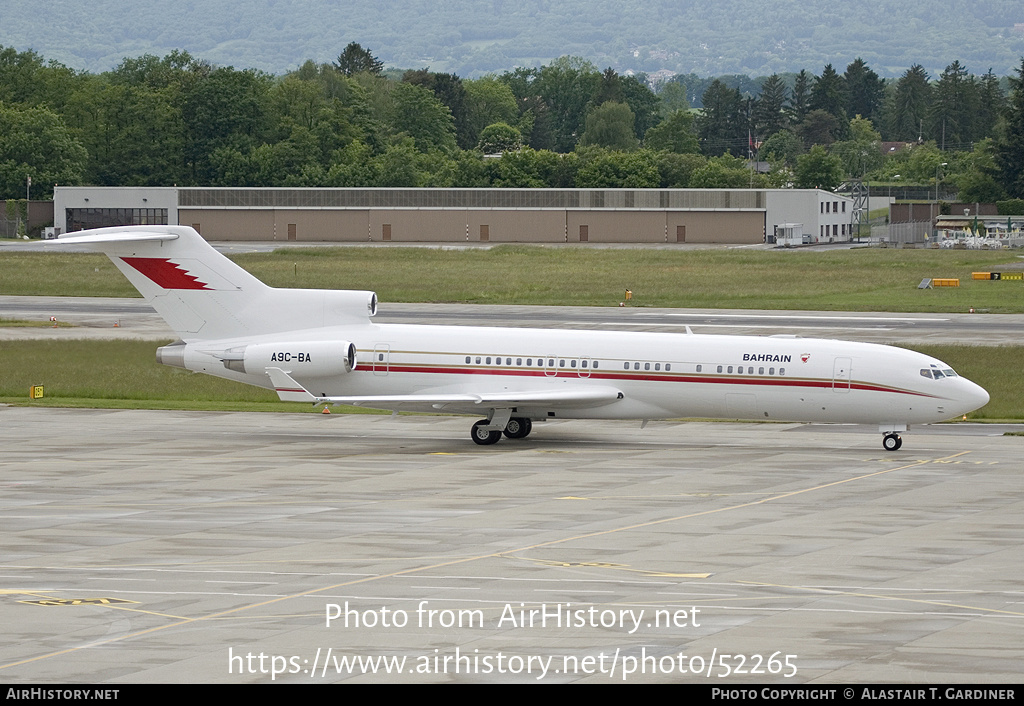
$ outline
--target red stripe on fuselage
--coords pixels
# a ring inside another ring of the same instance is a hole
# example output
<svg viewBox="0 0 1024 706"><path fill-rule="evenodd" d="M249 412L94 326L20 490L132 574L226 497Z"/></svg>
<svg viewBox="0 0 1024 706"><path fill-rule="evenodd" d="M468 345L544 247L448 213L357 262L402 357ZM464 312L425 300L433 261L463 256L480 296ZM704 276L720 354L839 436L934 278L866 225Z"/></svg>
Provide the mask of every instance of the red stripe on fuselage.
<svg viewBox="0 0 1024 706"><path fill-rule="evenodd" d="M121 257L123 261L150 279L159 286L165 289L210 290L212 289L179 265L165 258Z"/></svg>

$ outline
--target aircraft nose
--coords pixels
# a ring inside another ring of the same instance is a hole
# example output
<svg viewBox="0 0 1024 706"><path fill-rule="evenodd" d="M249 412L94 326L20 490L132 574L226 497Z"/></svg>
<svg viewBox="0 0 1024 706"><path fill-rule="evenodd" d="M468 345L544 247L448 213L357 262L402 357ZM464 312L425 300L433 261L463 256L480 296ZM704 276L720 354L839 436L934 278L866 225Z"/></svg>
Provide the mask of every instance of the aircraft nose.
<svg viewBox="0 0 1024 706"><path fill-rule="evenodd" d="M990 401L990 397L987 391L977 384L963 378L964 387L964 391L962 395L962 400L965 406L964 415L968 412L976 410L984 406Z"/></svg>

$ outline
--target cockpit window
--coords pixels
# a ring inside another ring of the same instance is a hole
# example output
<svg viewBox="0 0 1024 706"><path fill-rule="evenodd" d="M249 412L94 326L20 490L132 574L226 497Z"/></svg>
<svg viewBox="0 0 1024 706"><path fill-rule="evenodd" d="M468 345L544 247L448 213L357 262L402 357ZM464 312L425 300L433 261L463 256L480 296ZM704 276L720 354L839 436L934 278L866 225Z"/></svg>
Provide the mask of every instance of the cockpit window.
<svg viewBox="0 0 1024 706"><path fill-rule="evenodd" d="M931 370L926 368L927 369L921 369L920 371L920 375L927 378L932 378L932 372Z"/></svg>
<svg viewBox="0 0 1024 706"><path fill-rule="evenodd" d="M958 376L956 372L951 369L946 369L942 372L944 373L946 377L956 377Z"/></svg>

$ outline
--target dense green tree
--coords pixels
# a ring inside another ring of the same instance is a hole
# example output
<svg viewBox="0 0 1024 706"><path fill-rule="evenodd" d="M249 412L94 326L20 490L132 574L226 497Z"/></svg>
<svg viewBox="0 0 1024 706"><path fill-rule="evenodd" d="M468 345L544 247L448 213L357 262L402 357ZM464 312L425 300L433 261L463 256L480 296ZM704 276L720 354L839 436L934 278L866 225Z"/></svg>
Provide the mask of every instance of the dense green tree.
<svg viewBox="0 0 1024 706"><path fill-rule="evenodd" d="M694 122L692 114L688 111L678 110L658 125L648 129L644 138L644 147L651 150L672 152L681 154L686 153L700 153L700 148L694 128Z"/></svg>
<svg viewBox="0 0 1024 706"><path fill-rule="evenodd" d="M456 140L459 147L463 149L472 149L476 144L478 135L472 128L466 90L461 79L457 75L446 73L434 73L424 70L407 70L403 76L403 82L410 83L430 90L451 112L455 128Z"/></svg>
<svg viewBox="0 0 1024 706"><path fill-rule="evenodd" d="M807 149L814 145L822 145L827 146L833 143L841 132L838 119L833 115L823 110L812 110L805 117L804 121L795 128L803 141Z"/></svg>
<svg viewBox="0 0 1024 706"><path fill-rule="evenodd" d="M484 154L494 154L514 151L520 149L522 145L522 137L517 129L505 123L496 123L487 127L481 132L477 149Z"/></svg>
<svg viewBox="0 0 1024 706"><path fill-rule="evenodd" d="M860 57L853 62L849 64L844 75L845 94L847 99L846 114L850 117L860 116L873 122L878 122L881 112L884 95L885 83Z"/></svg>
<svg viewBox="0 0 1024 706"><path fill-rule="evenodd" d="M37 199L51 197L54 183L75 185L81 181L87 156L84 148L73 137L58 115L44 107L8 107L0 102L0 199L25 198L28 177L32 179L30 196Z"/></svg>
<svg viewBox="0 0 1024 706"><path fill-rule="evenodd" d="M977 139L995 135L998 121L1005 109L1006 99L1001 87L999 79L993 74L991 69L982 76L977 86L977 98L974 119L974 138Z"/></svg>
<svg viewBox="0 0 1024 706"><path fill-rule="evenodd" d="M107 76L92 76L68 98L65 113L69 126L88 153L84 178L88 183L109 186L163 186L184 181L184 157L185 131L177 90L171 86L153 90L144 85L109 82Z"/></svg>
<svg viewBox="0 0 1024 706"><path fill-rule="evenodd" d="M763 186L763 178L747 166L742 159L728 155L724 155L710 159L703 165L695 169L691 175L690 188L747 188Z"/></svg>
<svg viewBox="0 0 1024 706"><path fill-rule="evenodd" d="M835 139L845 139L845 128L849 118L846 110L847 100L847 93L843 77L839 76L830 63L824 67L822 75L816 78L812 87L809 106L812 111L823 111L833 116L836 120L837 131L832 134Z"/></svg>
<svg viewBox="0 0 1024 706"><path fill-rule="evenodd" d="M968 145L975 137L974 127L977 98L977 87L973 76L969 75L966 68L957 61L953 61L943 72L934 88L930 119L932 136L943 150L948 146L961 149Z"/></svg>
<svg viewBox="0 0 1024 706"><path fill-rule="evenodd" d="M479 79L464 81L470 133L478 142L481 131L489 125L500 122L515 126L521 130L519 122L519 110L515 96L510 87L493 76L486 76ZM529 127L532 128L532 121L528 121Z"/></svg>
<svg viewBox="0 0 1024 706"><path fill-rule="evenodd" d="M589 111L608 102L625 103L624 94L621 81L619 75L610 66L601 75L593 96L590 101L589 106Z"/></svg>
<svg viewBox="0 0 1024 706"><path fill-rule="evenodd" d="M815 188L827 190L832 190L843 181L843 168L839 157L829 154L821 145L814 145L808 153L798 157L795 173L796 184L797 188Z"/></svg>
<svg viewBox="0 0 1024 706"><path fill-rule="evenodd" d="M215 69L185 88L181 107L185 138L184 154L189 170L189 181L198 184L209 183L213 175L209 157L218 147L233 146L245 152L262 143L267 126L266 96L273 83L272 77L253 70L238 71L231 67Z"/></svg>
<svg viewBox="0 0 1024 706"><path fill-rule="evenodd" d="M997 139L994 150L994 176L1010 198L1024 198L1024 58L1015 76L1010 78L1011 90L1006 116L1006 124L1002 135Z"/></svg>
<svg viewBox="0 0 1024 706"><path fill-rule="evenodd" d="M872 171L881 167L884 157L881 151L881 136L872 126L871 121L859 116L850 121L849 140L833 143L829 151L840 158L846 176L861 177Z"/></svg>
<svg viewBox="0 0 1024 706"><path fill-rule="evenodd" d="M586 117L585 109L595 92L601 76L592 63L577 57L564 56L541 68L530 85L534 95L540 97L546 107L546 114L553 136L554 148L561 152L569 152L575 147L583 131ZM531 138L531 145L537 146Z"/></svg>
<svg viewBox="0 0 1024 706"><path fill-rule="evenodd" d="M887 122L890 139L911 142L921 137L924 121L929 117L931 109L932 90L927 73L920 64L915 64L902 75L896 85L892 109Z"/></svg>
<svg viewBox="0 0 1024 706"><path fill-rule="evenodd" d="M504 153L497 162L496 173L493 180L493 186L503 188L541 188L555 186L556 177L563 157L549 150L535 150L527 148L518 151Z"/></svg>
<svg viewBox="0 0 1024 706"><path fill-rule="evenodd" d="M810 105L811 101L811 89L813 82L813 76L805 70L801 70L796 76L791 96L787 110L789 114L791 124L798 124L802 123L811 109Z"/></svg>
<svg viewBox="0 0 1024 706"><path fill-rule="evenodd" d="M780 163L792 168L796 165L796 159L803 151L802 140L789 130L781 130L770 137L762 143L759 153L762 160L766 160L774 164Z"/></svg>
<svg viewBox="0 0 1024 706"><path fill-rule="evenodd" d="M391 120L392 129L396 132L405 133L412 138L417 150L425 152L435 149L450 152L456 148L454 122L450 110L427 89L407 83L399 83L394 87Z"/></svg>
<svg viewBox="0 0 1024 706"><path fill-rule="evenodd" d="M994 143L992 139L983 139L976 143L974 151L962 154L962 158L955 159L955 166L948 178L956 184L959 200L969 203L973 202L990 203L1002 200L1008 196L996 178L996 169Z"/></svg>
<svg viewBox="0 0 1024 706"><path fill-rule="evenodd" d="M687 98L686 86L680 82L674 81L668 81L661 86L658 97L660 101L659 106L659 111L662 116L666 117L679 110L690 111L690 104Z"/></svg>
<svg viewBox="0 0 1024 706"><path fill-rule="evenodd" d="M335 69L348 77L359 73L368 73L378 75L383 71L383 64L368 49L364 49L361 45L355 42L351 42L344 49L335 63Z"/></svg>
<svg viewBox="0 0 1024 706"><path fill-rule="evenodd" d="M601 150L584 161L576 175L576 188L657 188L661 182L653 153L645 150L631 153Z"/></svg>
<svg viewBox="0 0 1024 706"><path fill-rule="evenodd" d="M738 89L729 89L722 81L714 80L702 97L704 108L697 124L703 154L710 156L719 156L729 152L736 154L744 154L748 146L748 135L746 126L742 116L742 97Z"/></svg>
<svg viewBox="0 0 1024 706"><path fill-rule="evenodd" d="M638 141L634 132L634 116L628 105L609 101L591 111L586 117L586 128L580 139L580 145L593 145L619 151L632 151L638 147Z"/></svg>
<svg viewBox="0 0 1024 706"><path fill-rule="evenodd" d="M620 78L620 83L625 102L634 114L634 134L638 139L642 139L648 130L661 122L660 103L658 97L648 86L644 81L634 76L628 76Z"/></svg>
<svg viewBox="0 0 1024 706"><path fill-rule="evenodd" d="M785 128L790 123L785 111L787 93L784 81L778 74L774 74L763 81L761 93L756 102L753 111L754 134L761 139L767 138Z"/></svg>
<svg viewBox="0 0 1024 706"><path fill-rule="evenodd" d="M681 154L663 151L656 154L655 161L661 180L659 187L664 188L690 188L693 173L707 163L707 159L699 154Z"/></svg>
<svg viewBox="0 0 1024 706"><path fill-rule="evenodd" d="M0 102L11 104L37 105L40 101L38 90L37 80L44 67L43 59L39 55L32 51L19 52L12 48L0 45Z"/></svg>

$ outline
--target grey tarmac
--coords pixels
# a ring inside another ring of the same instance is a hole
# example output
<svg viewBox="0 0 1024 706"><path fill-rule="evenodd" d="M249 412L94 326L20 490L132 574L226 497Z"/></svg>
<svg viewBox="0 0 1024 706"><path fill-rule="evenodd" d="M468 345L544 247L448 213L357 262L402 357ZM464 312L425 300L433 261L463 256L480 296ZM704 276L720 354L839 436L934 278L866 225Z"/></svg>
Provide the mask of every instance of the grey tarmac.
<svg viewBox="0 0 1024 706"><path fill-rule="evenodd" d="M469 442L465 418L0 408L0 515L4 523L0 565L0 680L6 683L274 682L690 682L723 684L833 682L1019 682L1024 658L1024 486L1020 479L1020 437L1002 437L986 425L939 425L910 431L902 452L883 453L873 428L778 424L679 423L547 422L526 439L481 448ZM355 657L365 659L360 670L340 669Z"/></svg>

